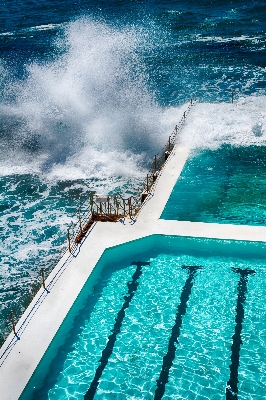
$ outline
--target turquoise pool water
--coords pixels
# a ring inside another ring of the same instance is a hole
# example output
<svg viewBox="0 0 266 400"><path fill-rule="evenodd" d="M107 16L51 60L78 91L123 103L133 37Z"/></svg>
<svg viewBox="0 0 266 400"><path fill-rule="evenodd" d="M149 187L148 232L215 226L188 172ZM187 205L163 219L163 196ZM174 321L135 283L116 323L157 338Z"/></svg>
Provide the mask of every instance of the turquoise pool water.
<svg viewBox="0 0 266 400"><path fill-rule="evenodd" d="M265 225L266 221L266 151L265 147L252 146L246 147L238 147L224 146L215 151L209 150L192 154L185 166L180 177L174 187L169 199L161 216L162 219L173 220L194 221L252 225Z"/></svg>
<svg viewBox="0 0 266 400"><path fill-rule="evenodd" d="M20 400L39 399L110 399L219 399L225 399L226 386L231 385L238 390L237 395L232 397L227 392L226 399L264 399L266 386L266 320L265 301L266 293L265 244L162 236L157 235L106 251L97 266L92 277L88 280L22 395Z"/></svg>

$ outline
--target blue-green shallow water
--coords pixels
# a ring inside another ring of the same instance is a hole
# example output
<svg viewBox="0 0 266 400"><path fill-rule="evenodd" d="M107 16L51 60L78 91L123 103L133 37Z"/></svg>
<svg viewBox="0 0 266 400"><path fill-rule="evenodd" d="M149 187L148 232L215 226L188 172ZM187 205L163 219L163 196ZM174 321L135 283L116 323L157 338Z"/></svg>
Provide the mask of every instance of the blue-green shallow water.
<svg viewBox="0 0 266 400"><path fill-rule="evenodd" d="M247 148L241 147L223 146L217 150L192 153L175 185L160 218L168 220L177 220L199 222L208 222L264 226L266 222L266 207L265 203L266 189L266 148L251 146Z"/></svg>
<svg viewBox="0 0 266 400"><path fill-rule="evenodd" d="M153 399L154 393L176 316L177 310L188 274L182 265L202 266L195 275L181 327L173 364L169 372L169 378L164 395L164 399L224 399L226 387L230 373L232 338L234 334L239 277L231 268L251 269L256 272L248 277L244 305L244 317L241 335L240 360L238 371L238 399L264 399L266 380L265 356L266 324L264 301L266 293L265 282L265 245L260 243L242 242L160 236L153 236L106 251L63 323L20 399L83 399L92 381L108 339L128 290L127 283L131 281L136 268L132 261L151 262L142 267L142 273L138 279L138 285L127 309L111 355L99 381L94 399Z"/></svg>

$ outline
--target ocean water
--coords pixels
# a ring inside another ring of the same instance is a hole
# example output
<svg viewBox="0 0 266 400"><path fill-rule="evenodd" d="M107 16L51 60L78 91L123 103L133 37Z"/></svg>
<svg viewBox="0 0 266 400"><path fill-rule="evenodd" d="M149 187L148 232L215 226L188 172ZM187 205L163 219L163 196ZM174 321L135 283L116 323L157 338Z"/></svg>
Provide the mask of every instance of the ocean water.
<svg viewBox="0 0 266 400"><path fill-rule="evenodd" d="M32 3L23 0L15 3L0 3L1 87L1 198L2 244L0 277L1 331L11 308L17 316L24 309L30 292L40 277L41 266L48 273L57 257L65 248L66 230L77 207L92 190L100 194L119 192L126 196L137 193L154 154L163 146L182 114L183 107L189 99L197 97L199 102L191 113L178 141L194 149L216 149L225 144L236 146L265 146L266 124L265 78L266 56L265 46L266 10L264 1L183 2L179 1L71 1L65 2L44 0ZM230 103L234 90L234 104Z"/></svg>

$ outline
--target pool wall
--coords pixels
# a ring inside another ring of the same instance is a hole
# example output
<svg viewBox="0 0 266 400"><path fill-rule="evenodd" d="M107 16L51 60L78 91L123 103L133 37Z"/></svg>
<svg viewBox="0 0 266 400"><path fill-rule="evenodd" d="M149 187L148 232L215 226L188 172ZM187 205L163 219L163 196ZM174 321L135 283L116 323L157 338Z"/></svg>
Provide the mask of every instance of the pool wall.
<svg viewBox="0 0 266 400"><path fill-rule="evenodd" d="M94 268L106 249L147 237L147 247L154 246L152 235L161 235L187 237L226 239L238 241L266 242L266 228L262 226L249 226L223 225L197 222L160 220L160 216L175 184L183 168L189 154L189 150L180 146L174 148L156 183L150 197L141 210L135 223L130 220L114 223L98 222L82 242L71 254L67 252L47 279L46 284L47 290L41 289L19 321L16 327L17 335L10 334L0 351L1 397L5 400L18 399L43 356L90 275L92 280L97 278L97 273ZM256 243L247 247L247 256L250 250L256 252ZM172 244L162 243L163 246L172 246ZM122 250L121 257L125 255ZM133 250L137 251L137 247Z"/></svg>

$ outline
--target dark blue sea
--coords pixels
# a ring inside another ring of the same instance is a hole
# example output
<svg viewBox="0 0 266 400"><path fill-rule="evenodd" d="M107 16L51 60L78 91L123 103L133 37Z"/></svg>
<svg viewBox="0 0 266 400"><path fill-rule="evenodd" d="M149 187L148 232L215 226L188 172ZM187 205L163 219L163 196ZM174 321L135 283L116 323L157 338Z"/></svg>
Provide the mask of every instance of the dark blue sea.
<svg viewBox="0 0 266 400"><path fill-rule="evenodd" d="M77 207L93 191L102 194L119 192L126 196L137 193L154 154L162 147L182 114L182 107L192 98L199 101L191 113L179 138L180 143L195 149L217 149L223 145L238 146L265 146L266 128L266 1L161 1L140 1L136 0L102 1L21 0L0 2L1 90L1 216L2 249L0 273L1 331L12 308L17 317L25 307L42 268L48 273L57 257L65 248L67 227Z"/></svg>

